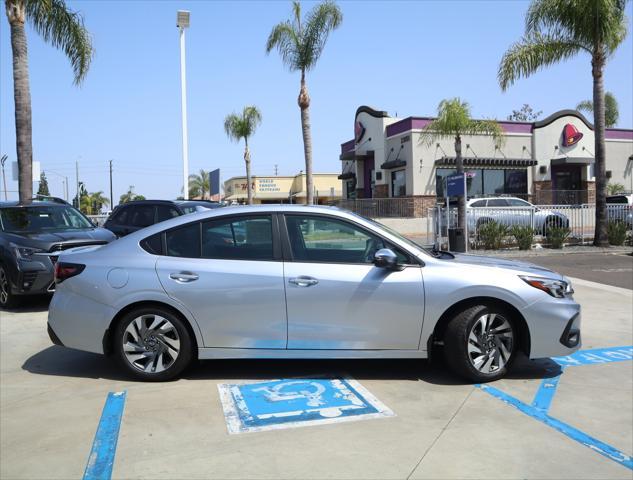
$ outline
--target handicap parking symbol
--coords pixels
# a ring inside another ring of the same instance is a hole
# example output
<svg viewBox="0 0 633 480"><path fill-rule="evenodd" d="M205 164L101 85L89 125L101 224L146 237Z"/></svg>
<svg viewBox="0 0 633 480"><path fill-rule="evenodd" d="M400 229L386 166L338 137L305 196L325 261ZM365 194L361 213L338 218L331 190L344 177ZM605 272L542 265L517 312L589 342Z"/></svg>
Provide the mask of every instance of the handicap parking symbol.
<svg viewBox="0 0 633 480"><path fill-rule="evenodd" d="M394 416L393 412L378 400L357 381L345 378L298 378L239 384L222 384L218 386L229 433L239 433L322 424L382 417Z"/></svg>

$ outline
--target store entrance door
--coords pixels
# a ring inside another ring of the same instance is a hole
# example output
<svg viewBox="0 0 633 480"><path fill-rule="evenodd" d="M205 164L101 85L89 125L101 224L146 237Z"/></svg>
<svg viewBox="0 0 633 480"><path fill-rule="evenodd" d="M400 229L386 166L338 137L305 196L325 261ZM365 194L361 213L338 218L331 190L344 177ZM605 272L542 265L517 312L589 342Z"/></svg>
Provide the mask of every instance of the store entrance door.
<svg viewBox="0 0 633 480"><path fill-rule="evenodd" d="M553 199L555 204L579 204L585 202L586 193L582 189L582 180L581 165L556 165L552 167L552 185L554 192Z"/></svg>

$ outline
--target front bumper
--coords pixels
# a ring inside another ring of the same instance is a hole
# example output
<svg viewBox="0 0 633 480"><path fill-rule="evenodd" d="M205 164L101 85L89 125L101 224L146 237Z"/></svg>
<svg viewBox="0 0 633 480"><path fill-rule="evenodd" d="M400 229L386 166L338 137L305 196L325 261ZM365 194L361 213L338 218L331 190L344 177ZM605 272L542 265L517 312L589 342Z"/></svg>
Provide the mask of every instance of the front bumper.
<svg viewBox="0 0 633 480"><path fill-rule="evenodd" d="M55 289L54 276L54 259L47 255L37 255L38 259L30 260L18 259L14 277L11 283L12 294L17 295L36 295L40 294L53 293Z"/></svg>
<svg viewBox="0 0 633 480"><path fill-rule="evenodd" d="M581 348L581 306L570 297L563 299L550 298L534 303L522 311L530 332L530 358L540 358L569 355Z"/></svg>

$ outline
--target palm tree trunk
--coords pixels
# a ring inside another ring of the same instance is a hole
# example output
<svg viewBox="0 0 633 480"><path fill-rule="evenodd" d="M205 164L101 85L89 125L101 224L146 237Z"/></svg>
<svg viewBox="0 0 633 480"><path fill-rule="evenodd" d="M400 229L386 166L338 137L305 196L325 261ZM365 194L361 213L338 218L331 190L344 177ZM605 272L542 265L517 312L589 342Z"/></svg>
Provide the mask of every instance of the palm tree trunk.
<svg viewBox="0 0 633 480"><path fill-rule="evenodd" d="M298 101L301 111L301 119L304 149L305 162L306 180L306 204L310 205L313 204L313 187L312 164L312 143L309 111L310 99L305 80L305 71L302 70L301 77L301 86Z"/></svg>
<svg viewBox="0 0 633 480"><path fill-rule="evenodd" d="M251 170L250 153L248 145L248 141L245 136L245 144L244 159L246 168L247 188L247 201L248 205L253 205L253 196L251 180Z"/></svg>
<svg viewBox="0 0 633 480"><path fill-rule="evenodd" d="M466 192L463 193L465 194L458 197L458 228L462 229L465 227L466 215ZM456 135L455 140L456 164L457 173L463 174L464 170L462 154L462 144L460 135Z"/></svg>
<svg viewBox="0 0 633 480"><path fill-rule="evenodd" d="M19 176L18 186L20 203L30 203L33 195L32 168L32 137L31 108L27 48L27 43L24 24L25 20L25 7L23 1L18 0L6 3L7 15L10 25L13 60L14 96L15 106L16 138L16 145Z"/></svg>
<svg viewBox="0 0 633 480"><path fill-rule="evenodd" d="M601 52L602 48L598 48L592 59L593 91L595 151L595 178L596 200L596 211L594 241L595 246L605 247L609 245L607 230L607 219L606 196L607 183L606 174L605 141L605 102L603 78L604 57Z"/></svg>

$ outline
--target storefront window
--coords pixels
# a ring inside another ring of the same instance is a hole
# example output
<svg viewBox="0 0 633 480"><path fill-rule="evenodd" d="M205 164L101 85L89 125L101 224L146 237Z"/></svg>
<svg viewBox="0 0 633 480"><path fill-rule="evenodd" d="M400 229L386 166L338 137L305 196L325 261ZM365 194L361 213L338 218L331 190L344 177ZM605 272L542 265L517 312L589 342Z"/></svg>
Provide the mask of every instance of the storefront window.
<svg viewBox="0 0 633 480"><path fill-rule="evenodd" d="M489 196L498 195L504 193L504 185L505 183L504 170L483 170L484 195L491 195Z"/></svg>
<svg viewBox="0 0 633 480"><path fill-rule="evenodd" d="M406 195L406 179L405 170L399 170L391 173L391 185L392 197L400 197Z"/></svg>
<svg viewBox="0 0 633 480"><path fill-rule="evenodd" d="M469 198L481 196L510 195L523 195L527 194L527 169L521 169L508 170L500 169L466 169L467 179L467 194ZM436 169L436 195L439 197L444 197L445 178L456 173L456 169L442 168Z"/></svg>

